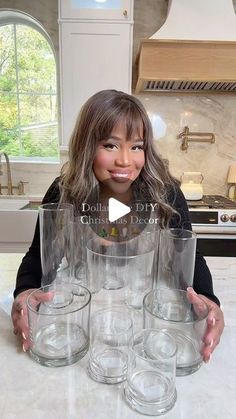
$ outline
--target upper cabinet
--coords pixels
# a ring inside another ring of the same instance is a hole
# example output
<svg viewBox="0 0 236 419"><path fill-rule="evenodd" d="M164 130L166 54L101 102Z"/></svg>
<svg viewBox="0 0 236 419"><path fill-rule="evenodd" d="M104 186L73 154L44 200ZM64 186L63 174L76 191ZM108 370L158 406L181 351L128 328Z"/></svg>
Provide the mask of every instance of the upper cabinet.
<svg viewBox="0 0 236 419"><path fill-rule="evenodd" d="M60 38L60 81L61 103L61 145L67 147L77 116L84 102L93 94L103 89L117 89L131 94L132 55L133 21L129 19L133 16L133 0L109 0L105 1L59 0L59 6L61 15L59 20ZM127 14L123 15L123 10L127 10Z"/></svg>
<svg viewBox="0 0 236 419"><path fill-rule="evenodd" d="M59 0L59 19L68 19L107 20L114 20L125 21L133 19L133 9L132 5L133 1L129 0Z"/></svg>

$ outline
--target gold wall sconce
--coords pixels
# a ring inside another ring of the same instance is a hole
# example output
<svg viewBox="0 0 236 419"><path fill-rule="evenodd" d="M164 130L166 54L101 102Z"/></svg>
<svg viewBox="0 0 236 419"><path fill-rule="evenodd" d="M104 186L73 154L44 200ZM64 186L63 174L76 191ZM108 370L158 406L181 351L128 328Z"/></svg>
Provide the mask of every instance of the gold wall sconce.
<svg viewBox="0 0 236 419"><path fill-rule="evenodd" d="M180 148L184 151L188 151L187 150L189 146L189 142L204 142L202 143L208 142L212 144L215 143L215 136L213 133L203 132L190 132L189 127L185 125L183 132L180 133L180 134L176 137L183 140L182 141Z"/></svg>

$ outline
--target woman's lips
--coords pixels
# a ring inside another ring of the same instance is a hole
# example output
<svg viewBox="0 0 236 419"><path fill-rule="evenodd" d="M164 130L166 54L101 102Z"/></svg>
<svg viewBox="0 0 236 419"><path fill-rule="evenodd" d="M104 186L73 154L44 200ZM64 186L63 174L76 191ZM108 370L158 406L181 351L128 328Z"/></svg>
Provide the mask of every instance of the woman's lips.
<svg viewBox="0 0 236 419"><path fill-rule="evenodd" d="M112 179L118 182L126 182L127 180L131 180L131 174L130 170L129 172L121 172L115 171L111 171L109 172Z"/></svg>

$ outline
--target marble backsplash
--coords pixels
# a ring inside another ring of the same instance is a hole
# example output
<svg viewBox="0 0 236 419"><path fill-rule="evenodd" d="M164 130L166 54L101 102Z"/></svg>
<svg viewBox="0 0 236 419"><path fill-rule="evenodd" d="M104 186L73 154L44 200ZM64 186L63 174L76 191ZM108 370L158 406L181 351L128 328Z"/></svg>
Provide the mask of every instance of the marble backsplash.
<svg viewBox="0 0 236 419"><path fill-rule="evenodd" d="M169 160L170 168L172 174L179 178L184 171L201 171L204 177L203 184L205 194L222 194L227 195L228 190L227 179L228 168L231 164L236 163L236 96L227 94L212 94L208 95L197 94L193 95L179 94L172 94L168 95L164 94L139 94L138 96L147 110L153 126L155 143L158 150L163 157ZM188 126L191 132L207 132L214 133L215 137L215 144L190 142L186 152L180 149L181 140L177 138L178 134L183 131L184 126Z"/></svg>

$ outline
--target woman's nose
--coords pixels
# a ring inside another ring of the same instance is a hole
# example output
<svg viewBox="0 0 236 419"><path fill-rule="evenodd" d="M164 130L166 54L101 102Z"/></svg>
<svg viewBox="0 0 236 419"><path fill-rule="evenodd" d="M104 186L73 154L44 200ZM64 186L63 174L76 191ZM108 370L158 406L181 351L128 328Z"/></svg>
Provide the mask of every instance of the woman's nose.
<svg viewBox="0 0 236 419"><path fill-rule="evenodd" d="M123 166L125 167L130 166L131 162L131 157L129 151L129 150L124 149L119 151L119 155L117 155L116 160L116 164L119 166Z"/></svg>

